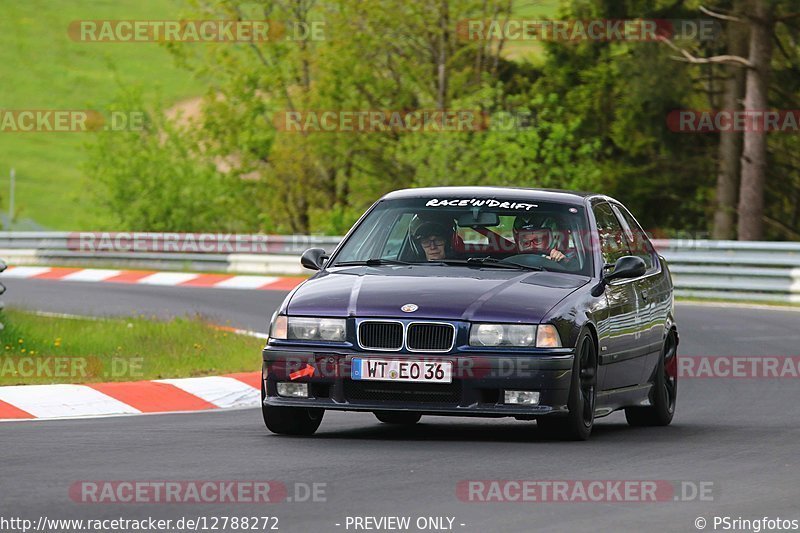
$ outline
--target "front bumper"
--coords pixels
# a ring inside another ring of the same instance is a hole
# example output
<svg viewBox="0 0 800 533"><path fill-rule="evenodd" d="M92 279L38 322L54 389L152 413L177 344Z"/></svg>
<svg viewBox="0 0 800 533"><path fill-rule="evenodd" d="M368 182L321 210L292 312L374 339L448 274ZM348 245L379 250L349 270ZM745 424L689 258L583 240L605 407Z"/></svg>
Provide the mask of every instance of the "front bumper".
<svg viewBox="0 0 800 533"><path fill-rule="evenodd" d="M426 414L443 415L499 417L509 416L523 418L553 414L566 413L574 358L574 350L562 349L548 353L531 354L463 353L430 355L396 353L388 354L347 351L314 351L268 346L262 352L264 362L262 376L266 393L263 403L267 406L310 407L347 411L412 411ZM441 384L350 380L350 362L353 357L399 358L449 361L453 363L453 383ZM503 403L504 390L529 390L541 392L539 405L508 405ZM288 398L277 395L277 382L309 383L309 398Z"/></svg>

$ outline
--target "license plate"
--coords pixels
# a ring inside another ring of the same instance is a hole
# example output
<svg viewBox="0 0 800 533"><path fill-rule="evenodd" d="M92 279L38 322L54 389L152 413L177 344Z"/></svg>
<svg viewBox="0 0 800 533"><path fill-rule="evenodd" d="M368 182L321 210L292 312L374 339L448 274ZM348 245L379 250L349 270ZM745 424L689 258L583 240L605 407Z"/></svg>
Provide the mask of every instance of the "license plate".
<svg viewBox="0 0 800 533"><path fill-rule="evenodd" d="M446 361L391 360L371 358L353 358L351 362L351 380L417 382L452 383L452 362Z"/></svg>

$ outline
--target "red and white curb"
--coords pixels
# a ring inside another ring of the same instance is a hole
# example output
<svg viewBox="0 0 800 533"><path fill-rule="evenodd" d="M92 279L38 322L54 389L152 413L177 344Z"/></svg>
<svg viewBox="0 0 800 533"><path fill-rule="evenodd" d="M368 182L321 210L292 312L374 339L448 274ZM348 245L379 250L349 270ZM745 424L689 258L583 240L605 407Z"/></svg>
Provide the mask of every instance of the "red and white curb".
<svg viewBox="0 0 800 533"><path fill-rule="evenodd" d="M304 281L306 278L292 277L278 277L255 275L210 274L131 270L92 269L30 266L17 266L7 268L0 278L35 279L83 282L105 282L144 285L234 289L272 290L289 291Z"/></svg>
<svg viewBox="0 0 800 533"><path fill-rule="evenodd" d="M255 407L260 406L260 371L218 376L131 382L92 383L81 385L65 384L8 386L0 388L0 421L71 418L196 411L236 408Z"/></svg>

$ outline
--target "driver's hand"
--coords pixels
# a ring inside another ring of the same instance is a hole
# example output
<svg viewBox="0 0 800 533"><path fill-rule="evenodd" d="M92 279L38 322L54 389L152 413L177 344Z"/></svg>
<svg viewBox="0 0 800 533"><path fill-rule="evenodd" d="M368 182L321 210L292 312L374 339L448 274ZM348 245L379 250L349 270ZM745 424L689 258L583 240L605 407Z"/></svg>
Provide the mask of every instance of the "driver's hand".
<svg viewBox="0 0 800 533"><path fill-rule="evenodd" d="M548 259L554 261L559 262L565 259L567 257L563 253L556 249L552 249L549 254Z"/></svg>

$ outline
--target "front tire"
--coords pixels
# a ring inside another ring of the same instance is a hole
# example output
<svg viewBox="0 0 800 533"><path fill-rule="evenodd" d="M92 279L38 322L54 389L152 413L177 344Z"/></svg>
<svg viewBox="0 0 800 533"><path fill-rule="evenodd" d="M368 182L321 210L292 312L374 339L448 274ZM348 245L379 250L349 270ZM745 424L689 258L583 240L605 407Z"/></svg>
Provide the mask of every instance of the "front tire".
<svg viewBox="0 0 800 533"><path fill-rule="evenodd" d="M672 421L674 416L677 397L677 338L674 331L670 331L665 340L653 383L653 392L651 396L651 407L633 407L625 409L625 414L629 425L637 427L646 426L668 426Z"/></svg>
<svg viewBox="0 0 800 533"><path fill-rule="evenodd" d="M379 421L386 424L395 425L415 425L421 418L421 414L413 412L401 412L381 411L377 411L373 413Z"/></svg>
<svg viewBox="0 0 800 533"><path fill-rule="evenodd" d="M569 412L567 416L540 417L537 421L537 425L544 430L564 440L581 441L588 440L593 428L596 399L597 367L598 363L597 352L592 336L588 332L584 332L578 343L573 367L568 406Z"/></svg>
<svg viewBox="0 0 800 533"><path fill-rule="evenodd" d="M309 436L314 434L320 425L324 414L324 409L317 408L285 407L268 406L263 403L266 396L263 379L262 378L261 391L262 406L261 406L263 419L266 427L273 433L278 434L300 436Z"/></svg>

